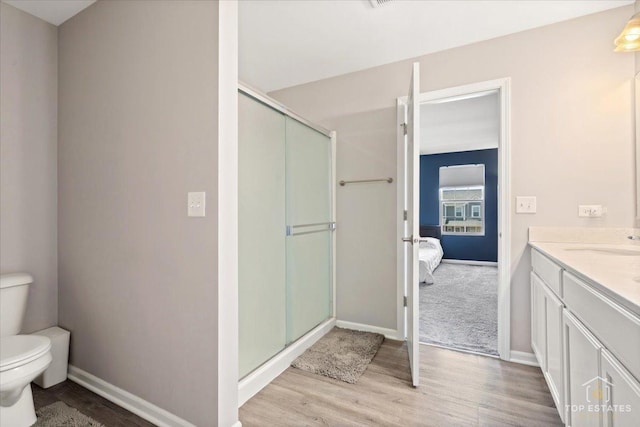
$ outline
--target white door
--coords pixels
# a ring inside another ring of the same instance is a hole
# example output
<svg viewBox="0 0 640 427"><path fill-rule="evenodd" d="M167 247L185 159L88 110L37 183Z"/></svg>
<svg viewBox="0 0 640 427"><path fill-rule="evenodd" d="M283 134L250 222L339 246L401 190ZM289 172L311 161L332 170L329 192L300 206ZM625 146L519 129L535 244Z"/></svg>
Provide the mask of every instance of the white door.
<svg viewBox="0 0 640 427"><path fill-rule="evenodd" d="M531 346L542 371L546 372L546 328L545 301L543 289L543 284L535 272L530 272L531 280Z"/></svg>
<svg viewBox="0 0 640 427"><path fill-rule="evenodd" d="M406 218L404 243L405 241L405 273L404 277L407 300L407 344L413 385L417 387L419 383L419 289L418 285L419 277L418 251L419 247L419 153L420 109L417 103L419 92L419 63L414 63L407 104L406 139L407 152L405 158L406 196L405 201Z"/></svg>
<svg viewBox="0 0 640 427"><path fill-rule="evenodd" d="M562 421L564 421L565 416L563 373L563 350L562 323L564 306L551 289L543 285L546 318L545 322L546 330L546 359L544 373L549 385L550 391L558 409Z"/></svg>
<svg viewBox="0 0 640 427"><path fill-rule="evenodd" d="M585 413L584 409L591 405L600 405L600 395L589 393L587 387L592 387L591 390L602 390L599 371L601 346L592 334L571 314L567 310L563 310L565 382L566 386L565 395L565 416L564 421L567 426L576 427L598 427L602 426L601 412Z"/></svg>
<svg viewBox="0 0 640 427"><path fill-rule="evenodd" d="M603 395L601 404L620 409L617 412L609 411L603 414L603 425L606 427L617 427L638 426L639 417L636 411L640 408L640 383L619 363L615 357L603 348L601 355L601 371L600 380L602 385L600 391Z"/></svg>

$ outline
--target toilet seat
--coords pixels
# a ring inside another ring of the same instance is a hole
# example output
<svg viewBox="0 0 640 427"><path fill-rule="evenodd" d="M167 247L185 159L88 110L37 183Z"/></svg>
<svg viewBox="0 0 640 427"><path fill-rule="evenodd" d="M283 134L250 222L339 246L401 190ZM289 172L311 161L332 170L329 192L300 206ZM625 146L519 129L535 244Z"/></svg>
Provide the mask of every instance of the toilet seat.
<svg viewBox="0 0 640 427"><path fill-rule="evenodd" d="M36 335L16 335L12 336L7 336L0 338L0 372L7 371L27 364L41 357L49 351L51 347L51 342L49 338Z"/></svg>

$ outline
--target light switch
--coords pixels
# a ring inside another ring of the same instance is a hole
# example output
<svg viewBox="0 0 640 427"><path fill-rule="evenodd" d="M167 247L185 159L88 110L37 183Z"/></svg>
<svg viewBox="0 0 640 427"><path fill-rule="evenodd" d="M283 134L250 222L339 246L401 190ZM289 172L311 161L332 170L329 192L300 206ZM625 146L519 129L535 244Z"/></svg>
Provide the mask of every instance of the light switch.
<svg viewBox="0 0 640 427"><path fill-rule="evenodd" d="M516 213L527 213L529 214L536 213L537 209L537 202L535 196L517 196L516 199Z"/></svg>
<svg viewBox="0 0 640 427"><path fill-rule="evenodd" d="M206 192L188 192L188 217L205 217L205 206Z"/></svg>

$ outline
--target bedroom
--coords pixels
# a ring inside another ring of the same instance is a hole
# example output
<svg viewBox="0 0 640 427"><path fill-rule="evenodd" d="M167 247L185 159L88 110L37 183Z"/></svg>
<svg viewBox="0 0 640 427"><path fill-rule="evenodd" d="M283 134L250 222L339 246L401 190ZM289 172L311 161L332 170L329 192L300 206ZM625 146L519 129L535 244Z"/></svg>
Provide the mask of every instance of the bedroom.
<svg viewBox="0 0 640 427"><path fill-rule="evenodd" d="M493 356L498 355L498 181L500 134L500 98L498 89L428 101L421 104L421 133L419 169L420 219L420 319L419 334L421 343Z"/></svg>

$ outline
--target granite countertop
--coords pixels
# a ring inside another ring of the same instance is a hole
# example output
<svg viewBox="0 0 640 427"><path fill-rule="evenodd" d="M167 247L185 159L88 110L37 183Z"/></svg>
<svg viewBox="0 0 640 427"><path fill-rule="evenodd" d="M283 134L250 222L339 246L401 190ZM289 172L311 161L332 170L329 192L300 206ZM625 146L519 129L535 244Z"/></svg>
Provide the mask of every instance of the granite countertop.
<svg viewBox="0 0 640 427"><path fill-rule="evenodd" d="M571 273L586 281L595 288L640 317L640 245L636 243L622 244L542 242L530 241L530 245L555 261ZM618 251L619 253L606 252L608 250Z"/></svg>

